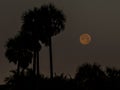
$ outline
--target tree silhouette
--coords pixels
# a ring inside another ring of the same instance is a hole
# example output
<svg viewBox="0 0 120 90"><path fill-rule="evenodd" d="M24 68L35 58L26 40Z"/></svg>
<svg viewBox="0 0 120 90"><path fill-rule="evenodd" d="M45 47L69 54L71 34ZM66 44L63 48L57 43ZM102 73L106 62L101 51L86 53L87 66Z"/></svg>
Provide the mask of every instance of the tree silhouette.
<svg viewBox="0 0 120 90"><path fill-rule="evenodd" d="M33 50L34 54L33 63L33 70L35 75L36 73L36 68L37 70L37 75L39 75L39 49L40 51L39 44L38 45L39 41L38 35L40 35L40 33L38 33L39 29L38 26L39 28L38 14L38 10L39 9L35 8L32 10L27 11L23 14L22 19L23 20L22 31L20 32L27 34L32 37L33 41ZM37 66L36 64L37 62Z"/></svg>
<svg viewBox="0 0 120 90"><path fill-rule="evenodd" d="M64 30L65 18L63 13L61 12L63 11L61 11L56 8L51 3L50 5L42 6L40 10L40 15L41 25L42 33L42 37L40 37L42 42L46 44L45 45L49 46L50 61L50 77L53 78L53 67L52 52L52 36L54 36L58 34L59 33Z"/></svg>
<svg viewBox="0 0 120 90"><path fill-rule="evenodd" d="M99 90L100 88L100 90L104 87L104 83L106 82L104 82L106 78L106 76L104 72L104 71L101 70L100 65L93 64L95 65L87 64L82 64L84 65L80 66L76 74L75 78L77 85L76 87L81 88L87 90L85 89L89 90L87 89L93 90L97 90L95 89Z"/></svg>
<svg viewBox="0 0 120 90"><path fill-rule="evenodd" d="M53 70L52 55L52 44L51 37L58 34L59 33L64 30L65 18L63 14L60 10L58 10L51 4L49 5L44 5L40 7L42 8L35 8L32 10L30 10L23 15L23 24L22 28L23 32L26 32L32 35L34 39L35 42L39 42L40 41L46 45L47 46L49 46L50 60L50 77L53 78ZM36 49L37 50L33 52L37 54L37 63L39 61L38 50ZM34 63L36 58L36 57L34 57ZM38 71L39 68L37 68ZM36 56L35 54L34 56ZM38 65L36 66L38 67ZM35 66L34 67L35 69Z"/></svg>
<svg viewBox="0 0 120 90"><path fill-rule="evenodd" d="M33 54L32 51L33 46L31 42L32 42L32 41L31 37L28 36L21 33L19 35L14 37L14 38L9 39L6 45L7 49L6 48L6 53L5 54L9 61L9 62L13 62L13 63L17 64L17 70L18 74L20 72L20 68L21 66L23 72L24 70L24 69L28 67L28 66L32 61Z"/></svg>

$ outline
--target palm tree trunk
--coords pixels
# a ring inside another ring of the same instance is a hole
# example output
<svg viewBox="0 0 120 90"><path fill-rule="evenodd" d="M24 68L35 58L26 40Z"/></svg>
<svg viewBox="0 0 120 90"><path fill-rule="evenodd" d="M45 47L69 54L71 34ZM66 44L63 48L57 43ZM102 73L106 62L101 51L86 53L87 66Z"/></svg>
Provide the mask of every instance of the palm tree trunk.
<svg viewBox="0 0 120 90"><path fill-rule="evenodd" d="M39 76L39 51L37 49L37 76Z"/></svg>
<svg viewBox="0 0 120 90"><path fill-rule="evenodd" d="M37 89L35 90L38 90L39 86L39 74L40 76L39 71L39 50L37 50L36 54L37 52L37 76L36 87Z"/></svg>
<svg viewBox="0 0 120 90"><path fill-rule="evenodd" d="M35 76L36 72L36 50L34 50L34 54L33 63L33 73Z"/></svg>
<svg viewBox="0 0 120 90"><path fill-rule="evenodd" d="M20 64L18 59L17 70L17 75L21 74L20 73Z"/></svg>
<svg viewBox="0 0 120 90"><path fill-rule="evenodd" d="M50 36L49 39L49 49L50 61L50 78L53 79L53 67L52 54L52 41Z"/></svg>

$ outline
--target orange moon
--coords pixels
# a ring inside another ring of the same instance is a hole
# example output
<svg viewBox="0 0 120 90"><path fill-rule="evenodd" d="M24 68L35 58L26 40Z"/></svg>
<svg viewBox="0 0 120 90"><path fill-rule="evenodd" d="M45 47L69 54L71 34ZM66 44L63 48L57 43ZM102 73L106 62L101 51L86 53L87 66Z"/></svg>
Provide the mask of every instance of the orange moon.
<svg viewBox="0 0 120 90"><path fill-rule="evenodd" d="M85 34L81 34L80 37L80 43L84 45L87 45L91 42L91 38L90 34L84 33Z"/></svg>

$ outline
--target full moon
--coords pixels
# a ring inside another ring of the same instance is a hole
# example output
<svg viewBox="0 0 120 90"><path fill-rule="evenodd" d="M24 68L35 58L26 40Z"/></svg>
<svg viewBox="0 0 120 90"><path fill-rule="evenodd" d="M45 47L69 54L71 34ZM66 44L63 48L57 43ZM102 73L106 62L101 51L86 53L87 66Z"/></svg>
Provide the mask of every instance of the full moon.
<svg viewBox="0 0 120 90"><path fill-rule="evenodd" d="M84 45L87 45L91 42L91 38L90 34L84 33L85 34L81 34L80 37L80 43Z"/></svg>

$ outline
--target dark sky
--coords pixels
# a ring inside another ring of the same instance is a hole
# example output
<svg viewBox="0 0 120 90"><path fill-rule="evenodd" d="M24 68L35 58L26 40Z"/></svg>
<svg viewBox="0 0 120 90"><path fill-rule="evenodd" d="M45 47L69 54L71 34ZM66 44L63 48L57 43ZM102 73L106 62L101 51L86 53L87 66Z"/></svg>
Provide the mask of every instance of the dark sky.
<svg viewBox="0 0 120 90"><path fill-rule="evenodd" d="M67 19L65 31L56 36L52 38L53 42L53 54L54 72L58 73L58 74L62 73L74 75L77 67L82 64L86 62L93 63L95 62L100 64L103 66L108 66L120 68L120 37L120 1L118 0L0 0L0 83L3 83L4 78L10 74L9 70L15 69L15 68L14 64L9 64L4 54L5 50L5 45L8 39L9 38L14 37L14 36L20 29L22 23L21 18L22 13L25 11L34 7L39 7L44 4L52 3L56 4L55 5L58 9L62 9ZM48 48L45 47L44 46L40 52L40 69L43 74L48 75L49 75L49 55ZM92 41L89 45L85 46L80 44L79 39L81 33L89 33L92 37Z"/></svg>

